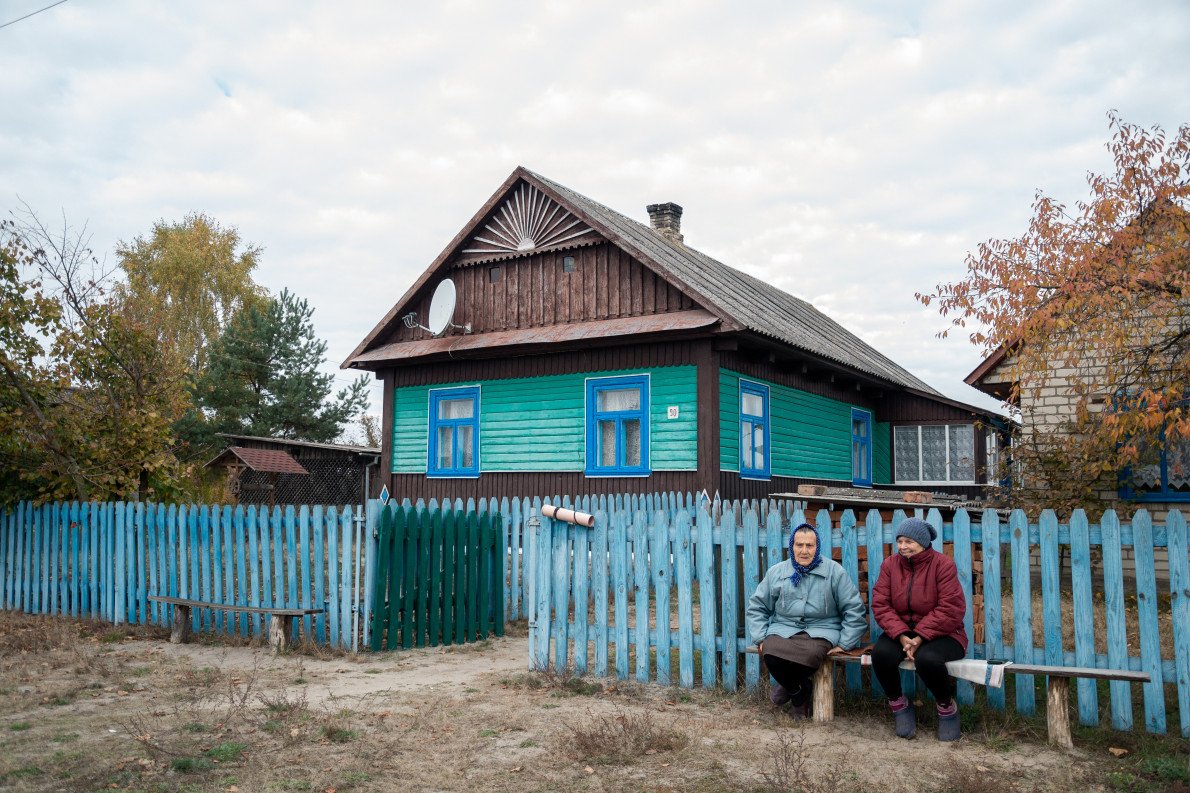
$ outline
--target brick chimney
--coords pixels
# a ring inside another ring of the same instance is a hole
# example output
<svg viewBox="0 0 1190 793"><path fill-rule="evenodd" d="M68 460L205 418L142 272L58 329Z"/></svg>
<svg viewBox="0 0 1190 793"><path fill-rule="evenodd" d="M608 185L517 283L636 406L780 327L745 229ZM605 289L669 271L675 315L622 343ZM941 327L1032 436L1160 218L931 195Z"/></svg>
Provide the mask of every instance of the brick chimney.
<svg viewBox="0 0 1190 793"><path fill-rule="evenodd" d="M647 210L652 228L673 242L683 243L683 236L680 232L680 223L683 210L681 206L671 202L647 205Z"/></svg>

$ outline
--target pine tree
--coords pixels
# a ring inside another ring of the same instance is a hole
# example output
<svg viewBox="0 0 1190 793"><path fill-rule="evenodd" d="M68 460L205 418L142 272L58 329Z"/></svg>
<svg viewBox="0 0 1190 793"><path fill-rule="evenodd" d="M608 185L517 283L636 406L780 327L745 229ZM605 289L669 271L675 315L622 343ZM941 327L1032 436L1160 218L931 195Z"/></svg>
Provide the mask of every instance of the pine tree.
<svg viewBox="0 0 1190 793"><path fill-rule="evenodd" d="M191 443L208 449L217 445L214 433L223 432L322 442L334 441L347 423L368 407L368 379L365 374L331 398L334 376L318 370L325 361L326 342L315 337L311 309L307 301L286 290L262 307L250 306L235 314L225 331L210 347L208 366L196 382L193 398L198 410L191 414L179 429Z"/></svg>

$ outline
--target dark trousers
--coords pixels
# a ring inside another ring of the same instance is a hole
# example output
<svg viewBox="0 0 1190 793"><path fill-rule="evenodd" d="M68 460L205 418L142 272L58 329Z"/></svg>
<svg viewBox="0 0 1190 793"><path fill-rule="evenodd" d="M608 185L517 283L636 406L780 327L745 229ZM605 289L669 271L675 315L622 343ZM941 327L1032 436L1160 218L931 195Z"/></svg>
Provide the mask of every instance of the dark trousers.
<svg viewBox="0 0 1190 793"><path fill-rule="evenodd" d="M766 654L764 658L765 665L771 675L789 694L793 705L798 706L805 705L809 700L812 689L812 677L817 669Z"/></svg>
<svg viewBox="0 0 1190 793"><path fill-rule="evenodd" d="M942 637L932 640L924 641L915 652L916 671L939 704L950 702L954 695L954 682L946 670L945 663L963 658L965 653L961 644L951 637ZM905 659L906 655L899 641L883 633L875 643L872 652L872 664L874 674L890 700L895 700L903 695L898 665Z"/></svg>

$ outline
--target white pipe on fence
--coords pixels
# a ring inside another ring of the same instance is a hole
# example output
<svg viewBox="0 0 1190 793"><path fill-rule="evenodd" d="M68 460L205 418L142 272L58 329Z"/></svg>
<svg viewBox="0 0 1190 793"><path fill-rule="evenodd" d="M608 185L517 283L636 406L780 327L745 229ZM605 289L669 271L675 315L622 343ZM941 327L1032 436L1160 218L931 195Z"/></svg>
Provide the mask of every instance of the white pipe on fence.
<svg viewBox="0 0 1190 793"><path fill-rule="evenodd" d="M549 518L590 528L594 527L594 515L566 508L558 507L548 504L543 504L541 510L542 515Z"/></svg>

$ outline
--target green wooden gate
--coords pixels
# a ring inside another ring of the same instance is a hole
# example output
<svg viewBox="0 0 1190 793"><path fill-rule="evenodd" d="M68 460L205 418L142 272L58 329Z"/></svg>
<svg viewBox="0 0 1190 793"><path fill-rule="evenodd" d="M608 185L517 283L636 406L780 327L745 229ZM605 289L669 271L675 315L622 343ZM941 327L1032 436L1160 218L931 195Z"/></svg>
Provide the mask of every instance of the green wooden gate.
<svg viewBox="0 0 1190 793"><path fill-rule="evenodd" d="M434 646L477 641L504 633L504 561L501 551L502 519L499 513L420 508L412 506L389 505L381 509L370 638L371 650Z"/></svg>

